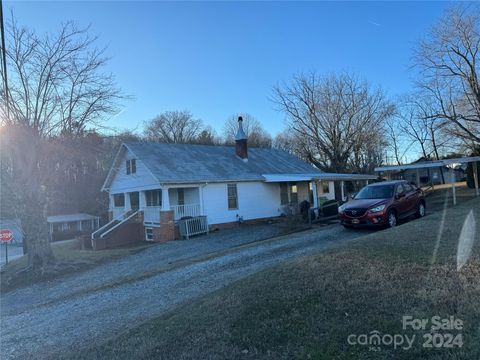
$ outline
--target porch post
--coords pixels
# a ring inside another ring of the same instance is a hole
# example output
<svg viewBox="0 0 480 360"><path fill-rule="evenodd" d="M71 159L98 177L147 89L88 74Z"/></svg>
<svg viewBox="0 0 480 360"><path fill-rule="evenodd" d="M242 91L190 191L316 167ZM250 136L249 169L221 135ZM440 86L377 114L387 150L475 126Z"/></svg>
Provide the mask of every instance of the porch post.
<svg viewBox="0 0 480 360"><path fill-rule="evenodd" d="M417 167L416 171L416 175L417 187L420 188L420 177L419 170Z"/></svg>
<svg viewBox="0 0 480 360"><path fill-rule="evenodd" d="M81 231L82 231L82 223L81 219L78 223L78 230Z"/></svg>
<svg viewBox="0 0 480 360"><path fill-rule="evenodd" d="M113 194L109 194L109 210L113 210L114 206L115 208L114 200L114 196Z"/></svg>
<svg viewBox="0 0 480 360"><path fill-rule="evenodd" d="M340 183L341 187L340 185L341 189L341 199L343 202L345 198L344 193L344 181L341 181Z"/></svg>
<svg viewBox="0 0 480 360"><path fill-rule="evenodd" d="M204 215L203 200L203 186L199 186L198 188L199 194L200 211L200 215Z"/></svg>
<svg viewBox="0 0 480 360"><path fill-rule="evenodd" d="M312 180L313 199L313 207L316 208L318 207L318 203L317 186L317 182L316 180Z"/></svg>
<svg viewBox="0 0 480 360"><path fill-rule="evenodd" d="M163 189L162 187L162 211L170 211L169 193L169 189L168 187L164 187Z"/></svg>
<svg viewBox="0 0 480 360"><path fill-rule="evenodd" d="M124 193L124 211L127 212L131 210L131 206L130 197L129 193Z"/></svg>
<svg viewBox="0 0 480 360"><path fill-rule="evenodd" d="M474 182L475 186L476 196L479 196L479 184L478 173L477 162L473 162L473 172Z"/></svg>
<svg viewBox="0 0 480 360"><path fill-rule="evenodd" d="M139 209L142 210L146 207L146 195L145 191L139 191Z"/></svg>

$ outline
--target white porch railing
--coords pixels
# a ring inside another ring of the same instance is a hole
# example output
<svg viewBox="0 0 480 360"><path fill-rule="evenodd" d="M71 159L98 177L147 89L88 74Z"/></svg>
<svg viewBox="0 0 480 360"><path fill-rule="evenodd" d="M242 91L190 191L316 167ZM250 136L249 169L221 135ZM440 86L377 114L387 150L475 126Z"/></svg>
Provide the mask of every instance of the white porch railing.
<svg viewBox="0 0 480 360"><path fill-rule="evenodd" d="M179 220L183 217L193 217L200 216L200 204L187 204L183 205L172 205L170 209L174 211L174 220Z"/></svg>
<svg viewBox="0 0 480 360"><path fill-rule="evenodd" d="M189 239L190 236L206 233L209 231L208 226L207 216L198 216L193 218L181 220L179 221L179 225L180 235L184 238Z"/></svg>
<svg viewBox="0 0 480 360"><path fill-rule="evenodd" d="M147 206L142 209L144 216L144 223L150 224L153 225L159 225L160 223L160 215L161 207L159 206Z"/></svg>

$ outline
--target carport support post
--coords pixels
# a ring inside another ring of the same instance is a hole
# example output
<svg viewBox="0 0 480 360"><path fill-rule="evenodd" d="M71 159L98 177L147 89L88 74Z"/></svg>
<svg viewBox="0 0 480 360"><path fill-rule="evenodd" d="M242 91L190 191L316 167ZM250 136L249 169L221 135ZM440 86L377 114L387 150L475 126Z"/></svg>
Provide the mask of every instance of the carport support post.
<svg viewBox="0 0 480 360"><path fill-rule="evenodd" d="M451 174L452 190L453 200L453 204L456 205L456 198L455 175L452 170Z"/></svg>
<svg viewBox="0 0 480 360"><path fill-rule="evenodd" d="M473 162L473 172L474 182L475 186L476 196L479 196L479 190L478 175L477 162Z"/></svg>
<svg viewBox="0 0 480 360"><path fill-rule="evenodd" d="M343 202L345 198L344 197L344 181L341 181L340 183L341 187L340 185L341 189L341 198L342 202Z"/></svg>

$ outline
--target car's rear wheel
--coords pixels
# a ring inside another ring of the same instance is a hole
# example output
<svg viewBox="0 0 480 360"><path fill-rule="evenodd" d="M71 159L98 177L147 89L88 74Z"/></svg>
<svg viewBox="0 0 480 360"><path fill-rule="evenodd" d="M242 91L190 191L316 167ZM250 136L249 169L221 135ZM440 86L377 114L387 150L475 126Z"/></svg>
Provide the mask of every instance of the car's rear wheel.
<svg viewBox="0 0 480 360"><path fill-rule="evenodd" d="M425 204L423 201L420 201L417 207L416 217L419 218L424 217L426 213L426 209Z"/></svg>
<svg viewBox="0 0 480 360"><path fill-rule="evenodd" d="M390 228L395 227L397 224L397 217L395 211L391 210L388 212L387 221L387 226Z"/></svg>

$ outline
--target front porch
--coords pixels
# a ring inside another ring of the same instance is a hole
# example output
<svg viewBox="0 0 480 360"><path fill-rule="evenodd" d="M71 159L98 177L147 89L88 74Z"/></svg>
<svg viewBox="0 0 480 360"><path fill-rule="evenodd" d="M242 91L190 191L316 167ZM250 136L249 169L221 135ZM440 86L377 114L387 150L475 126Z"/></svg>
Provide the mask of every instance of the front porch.
<svg viewBox="0 0 480 360"><path fill-rule="evenodd" d="M161 222L161 213L166 212L173 212L173 221L177 221L187 217L195 217L203 215L202 198L202 194L201 187L198 186L194 187L163 187L159 189L146 190L116 194L110 194L110 203L111 219L117 219L122 218L125 214L134 211L142 211L145 226L154 227L159 227Z"/></svg>

